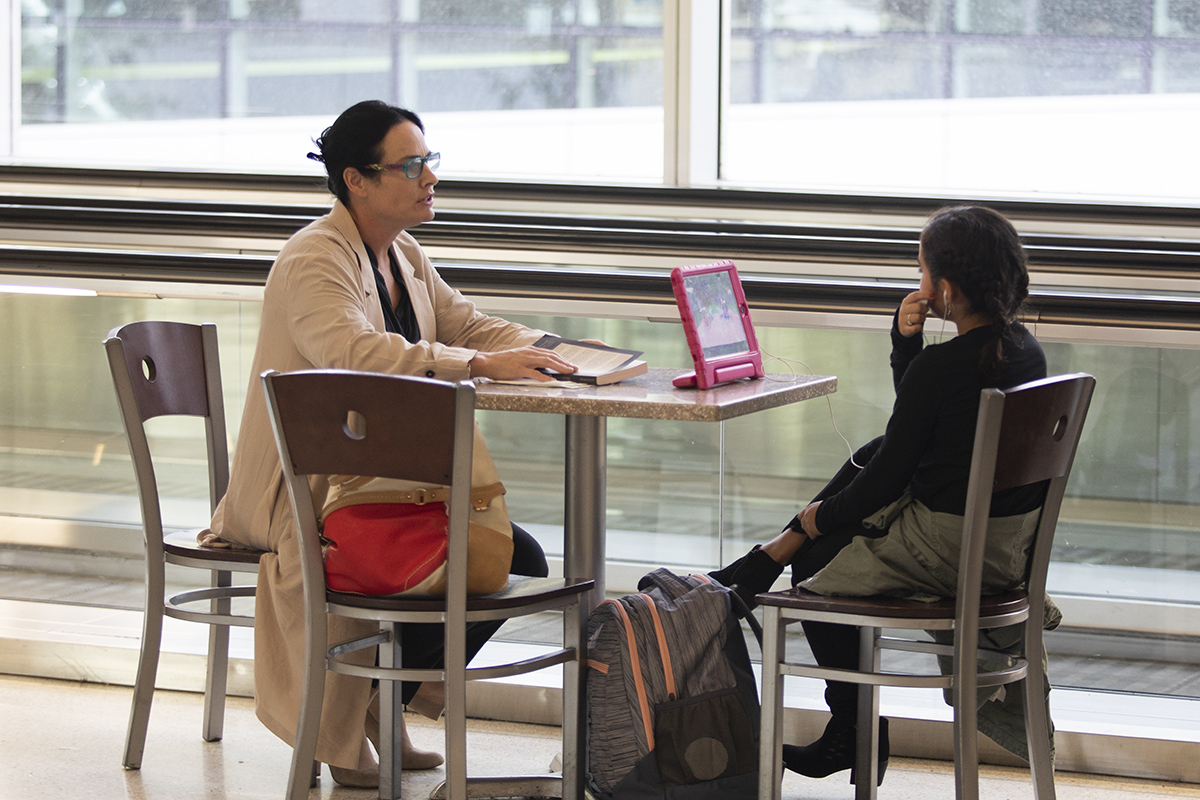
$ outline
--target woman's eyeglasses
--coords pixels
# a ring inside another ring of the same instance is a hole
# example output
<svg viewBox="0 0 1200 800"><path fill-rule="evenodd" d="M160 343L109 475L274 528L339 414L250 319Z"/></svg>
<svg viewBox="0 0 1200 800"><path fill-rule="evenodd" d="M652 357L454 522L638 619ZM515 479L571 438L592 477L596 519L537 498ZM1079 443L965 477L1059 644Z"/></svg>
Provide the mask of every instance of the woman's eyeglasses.
<svg viewBox="0 0 1200 800"><path fill-rule="evenodd" d="M426 165L432 171L436 170L440 163L440 153L434 152L421 157L415 157L401 163L383 164L366 164L362 169L378 171L402 172L408 179L416 179L422 174Z"/></svg>

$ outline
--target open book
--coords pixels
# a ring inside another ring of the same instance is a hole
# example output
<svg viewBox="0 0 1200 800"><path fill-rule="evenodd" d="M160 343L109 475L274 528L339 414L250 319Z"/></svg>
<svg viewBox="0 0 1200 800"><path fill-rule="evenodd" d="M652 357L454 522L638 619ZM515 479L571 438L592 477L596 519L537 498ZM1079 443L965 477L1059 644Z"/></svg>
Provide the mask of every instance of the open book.
<svg viewBox="0 0 1200 800"><path fill-rule="evenodd" d="M553 350L567 361L577 366L577 371L573 373L561 373L549 370L542 370L556 379L599 385L614 383L646 373L648 369L647 363L637 358L643 352L609 347L550 335L546 335L533 344L538 348Z"/></svg>

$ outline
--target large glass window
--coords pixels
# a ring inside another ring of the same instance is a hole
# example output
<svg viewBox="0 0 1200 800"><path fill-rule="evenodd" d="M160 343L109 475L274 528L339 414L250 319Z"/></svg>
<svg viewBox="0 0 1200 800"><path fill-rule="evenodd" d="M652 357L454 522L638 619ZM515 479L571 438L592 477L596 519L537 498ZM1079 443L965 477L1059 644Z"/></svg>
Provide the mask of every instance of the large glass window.
<svg viewBox="0 0 1200 800"><path fill-rule="evenodd" d="M871 190L1195 198L1198 193L1190 152L1183 133L1199 124L1197 6L1194 0L836 0L818 3L795 0L738 0L734 3L731 99L722 136L722 177L736 183L775 183Z"/></svg>
<svg viewBox="0 0 1200 800"><path fill-rule="evenodd" d="M12 155L23 160L132 166L317 171L303 159L310 142L341 109L361 99L379 97L423 112L447 174L661 181L674 152L691 152L686 141L664 142L664 96L691 97L693 85L665 94L662 0L20 0L20 89ZM1200 120L1200 5L1189 0L726 0L732 33L727 107L721 115L720 178L737 184L884 191L1196 199L1200 190L1187 164ZM704 122L680 126L679 137L703 137ZM715 42L722 36L717 24L688 34ZM716 48L696 48L709 59Z"/></svg>
<svg viewBox="0 0 1200 800"><path fill-rule="evenodd" d="M662 179L662 0L261 0L21 0L21 116L13 150L17 158L103 165L313 171L304 158L310 142L343 109L362 99L380 98L419 111L429 124L431 144L443 152L443 166L450 173ZM617 141L634 141L618 158L597 158Z"/></svg>

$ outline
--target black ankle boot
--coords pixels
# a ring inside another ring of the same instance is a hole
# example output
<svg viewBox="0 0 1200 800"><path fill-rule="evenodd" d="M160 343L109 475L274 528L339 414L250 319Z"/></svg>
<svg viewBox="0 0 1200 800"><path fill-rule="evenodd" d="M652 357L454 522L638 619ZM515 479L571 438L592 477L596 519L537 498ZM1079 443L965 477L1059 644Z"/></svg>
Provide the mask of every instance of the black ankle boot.
<svg viewBox="0 0 1200 800"><path fill-rule="evenodd" d="M851 770L851 784L856 782L855 767L857 744L857 725L845 723L834 717L827 725L821 737L816 741L806 746L783 745L782 754L784 765L787 769L807 777L822 778L846 769ZM878 762L879 766L878 783L882 784L889 756L888 719L880 719Z"/></svg>
<svg viewBox="0 0 1200 800"><path fill-rule="evenodd" d="M722 569L709 573L710 576L737 594L751 610L757 606L754 599L757 594L769 591L771 586L782 573L784 567L764 552L756 545L749 553Z"/></svg>

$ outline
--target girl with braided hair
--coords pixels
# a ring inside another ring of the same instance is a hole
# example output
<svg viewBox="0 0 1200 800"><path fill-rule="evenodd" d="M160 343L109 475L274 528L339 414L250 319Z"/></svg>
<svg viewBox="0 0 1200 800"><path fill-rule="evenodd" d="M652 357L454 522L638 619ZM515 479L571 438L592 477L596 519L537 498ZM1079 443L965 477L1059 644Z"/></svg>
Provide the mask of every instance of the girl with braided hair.
<svg viewBox="0 0 1200 800"><path fill-rule="evenodd" d="M1016 318L1028 291L1027 261L1016 230L1002 215L984 207L946 207L930 218L919 236L920 288L905 297L893 318L891 362L896 398L884 435L863 446L773 540L712 575L751 603L791 564L793 583L820 594L862 596L882 594L906 597L945 598L955 595L961 534L980 393L985 388L1005 388L1046 377L1046 361L1040 345ZM1023 582L1026 558L1045 488L1032 485L995 494L984 572L984 591L1000 593ZM824 777L855 764L857 686L829 681L825 694L832 716L821 738L806 746L783 745L784 766L805 776ZM840 624L804 622L804 631L817 662L823 666L856 669L858 661L857 630ZM989 725L987 709L981 709L981 731L1023 756L1023 735L1014 735L1012 725ZM943 331L953 324L957 334L944 342L926 345L922 335L929 314L942 319ZM888 757L887 719L880 721L880 780Z"/></svg>
<svg viewBox="0 0 1200 800"><path fill-rule="evenodd" d="M963 334L964 323L954 319L955 306L948 302L950 290L961 296L959 313L979 316L978 321L990 327L991 341L981 351L980 369L986 374L994 374L1004 357L1003 338L1028 294L1028 275L1024 251L1014 228L997 212L981 207L956 207L938 212L922 230L920 255L925 266L919 304L924 305L931 293L936 300L937 291L928 291L947 281L943 293L943 319L955 322ZM908 309L916 328L924 317L920 308ZM929 279L928 290L925 280L926 271ZM967 320L967 328L975 324Z"/></svg>

